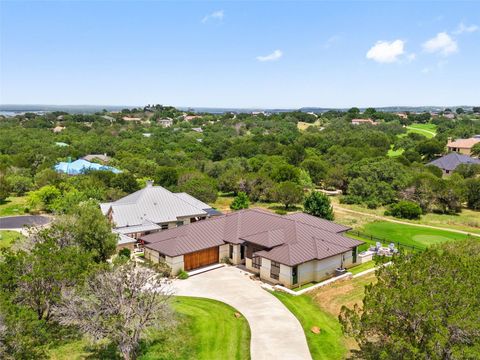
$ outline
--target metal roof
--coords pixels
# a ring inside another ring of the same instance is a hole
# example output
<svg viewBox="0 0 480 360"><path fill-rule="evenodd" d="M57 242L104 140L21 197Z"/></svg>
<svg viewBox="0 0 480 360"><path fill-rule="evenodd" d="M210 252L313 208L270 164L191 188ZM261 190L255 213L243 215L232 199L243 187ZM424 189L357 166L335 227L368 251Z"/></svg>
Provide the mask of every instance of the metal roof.
<svg viewBox="0 0 480 360"><path fill-rule="evenodd" d="M116 228L129 227L143 224L146 221L157 224L175 221L180 217L196 217L207 216L207 214L202 208L198 208L166 189L160 186L153 186L149 183L145 188L124 197L114 202L101 204L102 213L106 214L111 211L112 220Z"/></svg>
<svg viewBox="0 0 480 360"><path fill-rule="evenodd" d="M262 246L266 249L255 254L291 266L315 259L321 259L345 252L363 243L342 235L342 233L350 228L324 220L319 221L313 216L306 214L294 216L282 216L258 209L247 209L202 221L148 235L142 237L146 247L168 256L178 256L227 243L240 244L247 242Z"/></svg>
<svg viewBox="0 0 480 360"><path fill-rule="evenodd" d="M72 162L60 162L53 167L58 172L62 172L71 175L76 175L81 174L87 171L98 170L110 171L114 173L121 173L121 171L113 167L90 162L86 160L82 159L77 160Z"/></svg>
<svg viewBox="0 0 480 360"><path fill-rule="evenodd" d="M480 164L480 160L472 157L454 152L452 152L442 157L428 163L428 165L433 165L438 167L441 169L451 171L455 170L458 165L463 164Z"/></svg>

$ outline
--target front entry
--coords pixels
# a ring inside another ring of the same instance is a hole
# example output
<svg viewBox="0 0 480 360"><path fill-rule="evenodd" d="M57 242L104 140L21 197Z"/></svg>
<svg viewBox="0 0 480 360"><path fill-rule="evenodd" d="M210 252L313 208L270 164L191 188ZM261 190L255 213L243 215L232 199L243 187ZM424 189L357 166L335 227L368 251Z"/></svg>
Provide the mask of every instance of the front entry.
<svg viewBox="0 0 480 360"><path fill-rule="evenodd" d="M219 247L213 247L211 248L184 255L184 267L185 271L187 271L201 267L217 263L219 262Z"/></svg>

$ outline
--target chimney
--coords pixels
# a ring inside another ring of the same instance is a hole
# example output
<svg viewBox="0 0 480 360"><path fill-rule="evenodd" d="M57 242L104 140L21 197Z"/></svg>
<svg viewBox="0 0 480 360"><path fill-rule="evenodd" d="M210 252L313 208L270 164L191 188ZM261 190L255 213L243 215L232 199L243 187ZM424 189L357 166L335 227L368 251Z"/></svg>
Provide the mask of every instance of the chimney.
<svg viewBox="0 0 480 360"><path fill-rule="evenodd" d="M154 180L147 180L146 182L146 186L148 187L152 187L154 182Z"/></svg>

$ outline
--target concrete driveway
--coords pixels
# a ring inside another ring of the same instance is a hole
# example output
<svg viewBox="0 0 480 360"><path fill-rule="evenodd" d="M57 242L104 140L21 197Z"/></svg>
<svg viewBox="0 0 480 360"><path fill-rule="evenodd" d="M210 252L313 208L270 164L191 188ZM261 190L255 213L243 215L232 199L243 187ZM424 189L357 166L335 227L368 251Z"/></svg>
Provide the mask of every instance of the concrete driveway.
<svg viewBox="0 0 480 360"><path fill-rule="evenodd" d="M251 331L251 360L263 359L304 360L311 359L311 357L303 330L298 320L278 299L260 287L259 283L250 279L249 274L235 267L224 267L193 276L186 280L175 280L173 284L177 295L209 298L221 301L230 305L238 310L245 316L249 323Z"/></svg>

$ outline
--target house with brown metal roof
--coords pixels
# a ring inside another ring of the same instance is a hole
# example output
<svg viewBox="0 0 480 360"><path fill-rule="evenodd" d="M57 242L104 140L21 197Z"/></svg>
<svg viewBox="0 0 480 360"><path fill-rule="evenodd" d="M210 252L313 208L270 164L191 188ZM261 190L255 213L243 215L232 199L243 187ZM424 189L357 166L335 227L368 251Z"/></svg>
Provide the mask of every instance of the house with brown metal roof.
<svg viewBox="0 0 480 360"><path fill-rule="evenodd" d="M461 154L470 156L471 154L471 150L474 145L478 143L480 143L480 136L476 134L476 136L466 139L459 139L453 140L449 137L447 145L448 151L460 153Z"/></svg>
<svg viewBox="0 0 480 360"><path fill-rule="evenodd" d="M165 261L172 269L172 273L176 274L183 270L188 271L218 263L225 259L236 265L244 264L247 269L259 275L261 279L276 284L292 287L313 281L320 281L335 274L336 268L347 268L357 262L358 247L363 242L346 237L344 233L351 228L306 214L299 213L282 216L258 209L247 209L144 236L139 239L144 243L146 259L156 262Z"/></svg>

